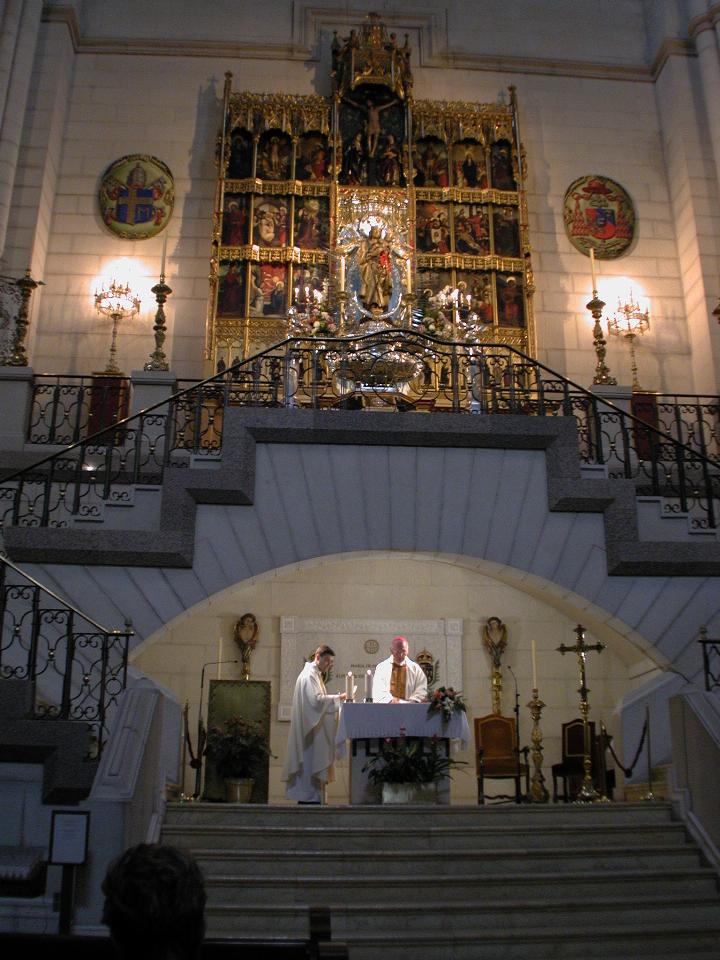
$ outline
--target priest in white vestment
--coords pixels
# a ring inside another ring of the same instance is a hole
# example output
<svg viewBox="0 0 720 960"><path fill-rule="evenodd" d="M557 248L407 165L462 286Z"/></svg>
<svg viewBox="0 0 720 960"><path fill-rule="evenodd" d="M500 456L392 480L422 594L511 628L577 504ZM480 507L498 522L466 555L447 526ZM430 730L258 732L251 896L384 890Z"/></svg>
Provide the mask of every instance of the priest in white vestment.
<svg viewBox="0 0 720 960"><path fill-rule="evenodd" d="M392 703L425 702L427 698L427 677L422 668L408 657L409 645L406 638L400 636L393 638L391 644L391 656L376 666L373 681L373 703Z"/></svg>
<svg viewBox="0 0 720 960"><path fill-rule="evenodd" d="M327 694L322 673L327 673L334 661L334 651L324 644L317 649L312 660L306 663L296 682L293 698L287 754L281 778L286 784L286 797L301 803L320 803L324 801L324 787L334 779L335 741L340 705L347 694Z"/></svg>

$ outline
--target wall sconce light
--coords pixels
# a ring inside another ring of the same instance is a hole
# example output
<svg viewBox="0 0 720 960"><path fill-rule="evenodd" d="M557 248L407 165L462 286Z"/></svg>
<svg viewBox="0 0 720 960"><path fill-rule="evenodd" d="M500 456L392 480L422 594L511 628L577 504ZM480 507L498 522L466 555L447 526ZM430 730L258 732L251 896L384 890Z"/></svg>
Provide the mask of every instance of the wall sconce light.
<svg viewBox="0 0 720 960"><path fill-rule="evenodd" d="M118 327L121 320L130 318L138 314L140 310L140 300L131 292L129 284L120 284L113 279L107 288L103 287L100 291L95 294L95 309L102 315L109 316L113 322L111 343L107 367L103 372L104 374L118 376L122 375L117 364L117 343Z"/></svg>
<svg viewBox="0 0 720 960"><path fill-rule="evenodd" d="M608 319L608 332L612 335L622 337L627 341L630 350L632 375L633 379L632 386L633 392L639 392L641 388L638 379L636 358L634 344L636 337L643 334L650 328L649 309L642 310L639 303L634 299L631 289L627 301L619 299L616 311L612 317Z"/></svg>

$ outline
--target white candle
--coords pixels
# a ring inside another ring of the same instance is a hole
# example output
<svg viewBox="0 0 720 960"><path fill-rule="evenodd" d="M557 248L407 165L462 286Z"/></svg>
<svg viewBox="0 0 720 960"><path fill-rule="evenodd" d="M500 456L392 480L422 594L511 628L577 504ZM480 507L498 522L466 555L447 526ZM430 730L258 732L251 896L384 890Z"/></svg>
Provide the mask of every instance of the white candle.
<svg viewBox="0 0 720 960"><path fill-rule="evenodd" d="M346 676L346 701L353 701L353 673L349 670Z"/></svg>
<svg viewBox="0 0 720 960"><path fill-rule="evenodd" d="M597 289L596 277L595 262L594 248L592 246L590 249L590 257L593 293L595 293Z"/></svg>
<svg viewBox="0 0 720 960"><path fill-rule="evenodd" d="M532 672L532 685L534 690L538 690L537 673L536 646L535 638L531 638L531 643Z"/></svg>
<svg viewBox="0 0 720 960"><path fill-rule="evenodd" d="M412 280L412 260L409 256L406 261L406 272L407 292L411 294Z"/></svg>
<svg viewBox="0 0 720 960"><path fill-rule="evenodd" d="M163 241L160 275L164 278L165 274L166 261L167 243L167 235L165 235Z"/></svg>
<svg viewBox="0 0 720 960"><path fill-rule="evenodd" d="M372 673L371 669L367 669L365 676L365 700L368 701L372 699Z"/></svg>
<svg viewBox="0 0 720 960"><path fill-rule="evenodd" d="M341 254L339 264L339 282L340 292L345 292L345 284L346 278L345 271L346 267L345 260L345 256Z"/></svg>

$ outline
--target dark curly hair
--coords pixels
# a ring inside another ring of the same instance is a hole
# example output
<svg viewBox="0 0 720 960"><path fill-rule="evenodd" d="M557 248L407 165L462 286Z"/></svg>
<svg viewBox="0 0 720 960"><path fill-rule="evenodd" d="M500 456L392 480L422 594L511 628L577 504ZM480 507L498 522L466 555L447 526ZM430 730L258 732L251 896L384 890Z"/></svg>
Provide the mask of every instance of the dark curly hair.
<svg viewBox="0 0 720 960"><path fill-rule="evenodd" d="M129 849L110 864L101 888L105 896L102 921L109 927L112 939L122 957L134 960L195 960L199 955L205 931L204 913L206 898L203 875L191 855L172 847L154 844L140 844Z"/></svg>

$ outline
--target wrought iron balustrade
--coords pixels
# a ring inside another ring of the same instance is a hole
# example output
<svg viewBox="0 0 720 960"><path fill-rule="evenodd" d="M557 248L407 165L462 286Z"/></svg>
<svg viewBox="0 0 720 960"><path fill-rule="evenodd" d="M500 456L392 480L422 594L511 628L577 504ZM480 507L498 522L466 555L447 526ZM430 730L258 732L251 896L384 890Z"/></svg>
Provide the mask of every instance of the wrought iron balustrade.
<svg viewBox="0 0 720 960"><path fill-rule="evenodd" d="M41 375L33 377L33 389L30 415L27 433L27 442L33 444L66 445L77 442L101 430L126 416L129 408L130 381L124 378Z"/></svg>
<svg viewBox="0 0 720 960"><path fill-rule="evenodd" d="M633 398L633 412L642 419L720 465L720 397L708 395L694 395L642 393Z"/></svg>
<svg viewBox="0 0 720 960"><path fill-rule="evenodd" d="M128 647L133 632L127 623L125 632L108 630L21 570L4 557L0 557L0 679L27 680L35 684L35 716L48 720L57 719L81 721L92 729L99 752L106 738L108 718L126 684Z"/></svg>
<svg viewBox="0 0 720 960"><path fill-rule="evenodd" d="M135 484L160 484L165 468L189 466L193 456L217 456L221 453L224 411L232 406L309 407L318 409L361 408L500 415L571 416L577 421L583 463L603 466L609 477L633 480L638 494L663 497L667 513L688 513L695 528L716 528L720 480L718 463L644 419L631 415L506 345L452 343L408 330L389 330L351 338L290 338L172 396L11 476L0 483L0 510L4 523L39 526L65 526L77 517L100 517L105 504L128 499Z"/></svg>
<svg viewBox="0 0 720 960"><path fill-rule="evenodd" d="M702 648L705 683L705 691L720 690L720 639L712 639L707 637L707 629L701 626L699 642Z"/></svg>

